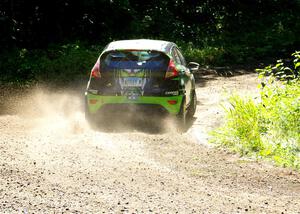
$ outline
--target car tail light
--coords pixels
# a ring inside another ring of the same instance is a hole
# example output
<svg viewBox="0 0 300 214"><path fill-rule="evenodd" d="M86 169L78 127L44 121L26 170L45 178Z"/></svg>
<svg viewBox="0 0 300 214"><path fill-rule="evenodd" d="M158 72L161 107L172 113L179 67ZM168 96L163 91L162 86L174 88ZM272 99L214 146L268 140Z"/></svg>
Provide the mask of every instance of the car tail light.
<svg viewBox="0 0 300 214"><path fill-rule="evenodd" d="M173 105L177 104L177 100L168 100L167 102L171 105Z"/></svg>
<svg viewBox="0 0 300 214"><path fill-rule="evenodd" d="M94 99L90 99L89 102L91 104L96 104L98 100Z"/></svg>
<svg viewBox="0 0 300 214"><path fill-rule="evenodd" d="M169 78L178 76L179 74L176 68L174 61L172 59L169 61L169 65L166 73L165 78Z"/></svg>
<svg viewBox="0 0 300 214"><path fill-rule="evenodd" d="M99 57L91 71L91 77L94 78L99 78L101 77L100 68L100 59Z"/></svg>

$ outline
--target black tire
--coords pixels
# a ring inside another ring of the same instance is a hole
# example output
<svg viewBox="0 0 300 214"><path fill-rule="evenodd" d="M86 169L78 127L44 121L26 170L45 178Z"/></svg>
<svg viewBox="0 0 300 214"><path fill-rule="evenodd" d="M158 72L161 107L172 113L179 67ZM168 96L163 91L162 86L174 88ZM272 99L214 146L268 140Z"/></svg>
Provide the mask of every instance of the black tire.
<svg viewBox="0 0 300 214"><path fill-rule="evenodd" d="M187 116L189 119L193 118L194 115L196 111L197 103L197 96L195 90L193 90L192 93L191 101L187 111Z"/></svg>

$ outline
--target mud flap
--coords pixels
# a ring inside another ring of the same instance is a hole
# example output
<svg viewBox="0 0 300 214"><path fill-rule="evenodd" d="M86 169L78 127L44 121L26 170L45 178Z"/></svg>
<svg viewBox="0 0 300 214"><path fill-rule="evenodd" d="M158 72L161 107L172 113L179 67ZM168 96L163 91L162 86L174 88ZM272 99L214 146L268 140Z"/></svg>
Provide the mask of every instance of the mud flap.
<svg viewBox="0 0 300 214"><path fill-rule="evenodd" d="M184 96L181 104L180 111L176 118L176 122L177 130L180 132L185 132L187 128L187 115L186 100Z"/></svg>

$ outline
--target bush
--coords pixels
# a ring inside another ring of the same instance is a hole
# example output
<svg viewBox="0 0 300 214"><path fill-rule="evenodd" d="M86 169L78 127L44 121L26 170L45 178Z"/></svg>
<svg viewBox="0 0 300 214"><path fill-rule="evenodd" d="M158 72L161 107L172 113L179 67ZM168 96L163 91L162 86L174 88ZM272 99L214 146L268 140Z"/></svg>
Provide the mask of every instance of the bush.
<svg viewBox="0 0 300 214"><path fill-rule="evenodd" d="M79 76L87 76L87 74L95 62L102 49L98 46L92 47L86 47L81 44L66 44L68 45L52 46L45 50L41 50L37 49L33 50L21 49L22 50L14 49L1 55L0 69L3 73L0 80L5 83L13 82L22 84L30 82L48 82L63 83L72 81L78 79Z"/></svg>
<svg viewBox="0 0 300 214"><path fill-rule="evenodd" d="M191 44L186 44L188 45L181 45L182 49L182 50L187 61L193 61L198 63L202 65L220 65L225 63L225 57L224 59L225 54L225 50L221 47L217 47L207 46L201 48L197 47L195 47Z"/></svg>
<svg viewBox="0 0 300 214"><path fill-rule="evenodd" d="M233 151L237 152L243 155L248 154L259 151L264 148L262 142L260 135L260 127L259 123L260 119L259 111L256 106L254 102L250 99L243 99L236 95L231 96L229 101L232 106L226 110L227 114L226 121L226 125L225 125L214 132L214 135L217 137L213 140L221 142L224 145L229 147L233 149Z"/></svg>
<svg viewBox="0 0 300 214"><path fill-rule="evenodd" d="M259 158L265 158L274 160L278 164L284 166L292 167L300 169L300 84L298 72L299 72L299 52L293 53L294 59L292 68L287 67L281 62L274 66L269 66L264 69L258 70L262 79L261 86L260 102L256 103L251 99L246 99L239 96L232 96L229 100L231 107L226 109L227 113L227 119L224 125L213 132L213 136L212 141L219 144L226 146L242 155L254 155Z"/></svg>
<svg viewBox="0 0 300 214"><path fill-rule="evenodd" d="M272 66L270 65L263 69L257 69L257 72L259 72L261 77L266 76L272 76L282 81L286 82L292 81L296 81L300 79L300 51L296 51L296 52L291 55L294 57L294 58L292 62L293 65L291 66L285 66L283 60L277 60L277 62L275 66Z"/></svg>

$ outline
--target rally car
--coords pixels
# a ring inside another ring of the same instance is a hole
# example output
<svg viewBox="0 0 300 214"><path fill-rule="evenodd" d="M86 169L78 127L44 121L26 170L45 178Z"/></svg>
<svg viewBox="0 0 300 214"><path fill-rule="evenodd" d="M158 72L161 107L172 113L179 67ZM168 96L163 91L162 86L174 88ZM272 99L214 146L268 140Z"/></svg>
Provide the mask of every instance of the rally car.
<svg viewBox="0 0 300 214"><path fill-rule="evenodd" d="M185 59L177 45L172 42L156 40L138 39L140 40L127 40L115 41L108 44L101 53L91 71L85 94L85 113L86 119L92 124L108 111L126 114L128 108L135 106L135 113L139 115L139 110L146 110L149 117L155 113L172 115L184 127L188 118L192 118L196 110L197 103L197 99L195 87L195 81L193 73L198 70L199 64L194 62L186 63ZM105 123L108 121L101 121Z"/></svg>

